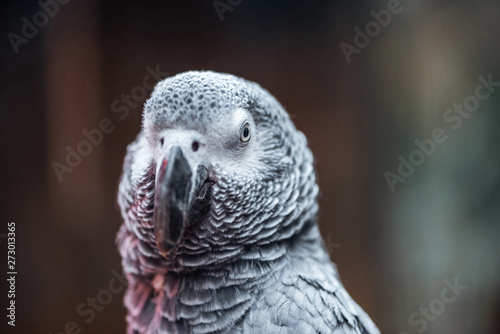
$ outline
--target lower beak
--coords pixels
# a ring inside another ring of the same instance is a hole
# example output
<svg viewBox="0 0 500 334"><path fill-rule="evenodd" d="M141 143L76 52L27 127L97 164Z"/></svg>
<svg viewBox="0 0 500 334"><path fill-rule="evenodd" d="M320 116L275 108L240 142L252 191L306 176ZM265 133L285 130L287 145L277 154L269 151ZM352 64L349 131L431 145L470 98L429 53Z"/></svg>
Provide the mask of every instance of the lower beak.
<svg viewBox="0 0 500 334"><path fill-rule="evenodd" d="M195 177L193 177L193 172L191 167L184 155L182 150L178 145L171 148L169 156L163 160L157 174L155 192L155 206L154 215L156 243L161 254L168 259L172 259L176 256L178 247L186 228L193 219L193 214L191 209L194 202L199 202L199 196L202 192L205 198L207 190L205 186L208 175L207 169L201 165L197 168Z"/></svg>

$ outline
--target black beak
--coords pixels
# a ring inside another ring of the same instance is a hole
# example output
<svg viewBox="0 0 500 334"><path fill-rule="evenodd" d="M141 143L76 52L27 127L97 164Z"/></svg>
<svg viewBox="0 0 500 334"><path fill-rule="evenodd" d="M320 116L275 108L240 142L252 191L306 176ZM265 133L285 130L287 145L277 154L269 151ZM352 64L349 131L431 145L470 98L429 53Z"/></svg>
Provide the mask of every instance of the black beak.
<svg viewBox="0 0 500 334"><path fill-rule="evenodd" d="M208 177L207 169L201 165L197 168L196 174L194 178L192 169L179 146L172 147L168 158L163 160L157 175L155 191L155 207L154 216L156 243L161 254L167 259L171 259L175 258L179 244L186 228L197 220L200 213L205 214L210 194L210 184L206 182Z"/></svg>

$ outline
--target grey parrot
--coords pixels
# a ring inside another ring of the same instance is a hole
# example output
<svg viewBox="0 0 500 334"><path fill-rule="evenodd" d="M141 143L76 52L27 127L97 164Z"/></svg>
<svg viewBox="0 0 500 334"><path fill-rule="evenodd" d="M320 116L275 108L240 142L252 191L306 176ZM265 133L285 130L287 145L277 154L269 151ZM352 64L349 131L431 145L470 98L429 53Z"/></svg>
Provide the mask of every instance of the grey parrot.
<svg viewBox="0 0 500 334"><path fill-rule="evenodd" d="M371 319L353 300L344 288L323 244L317 224L318 194L312 155L304 135L296 129L285 110L271 94L257 84L232 75L206 71L190 71L173 76L158 83L144 107L142 129L135 141L128 146L118 193L118 202L124 222L116 237L124 271L129 283L124 299L127 310L127 333L380 333Z"/></svg>

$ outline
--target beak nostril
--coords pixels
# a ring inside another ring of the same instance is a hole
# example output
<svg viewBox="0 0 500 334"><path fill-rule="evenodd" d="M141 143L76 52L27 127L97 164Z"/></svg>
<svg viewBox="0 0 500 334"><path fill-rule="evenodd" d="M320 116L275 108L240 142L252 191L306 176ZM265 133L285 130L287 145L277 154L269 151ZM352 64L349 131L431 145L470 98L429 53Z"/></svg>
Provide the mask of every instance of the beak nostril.
<svg viewBox="0 0 500 334"><path fill-rule="evenodd" d="M195 153L199 148L199 142L195 140L196 141L193 141L192 145L192 149Z"/></svg>

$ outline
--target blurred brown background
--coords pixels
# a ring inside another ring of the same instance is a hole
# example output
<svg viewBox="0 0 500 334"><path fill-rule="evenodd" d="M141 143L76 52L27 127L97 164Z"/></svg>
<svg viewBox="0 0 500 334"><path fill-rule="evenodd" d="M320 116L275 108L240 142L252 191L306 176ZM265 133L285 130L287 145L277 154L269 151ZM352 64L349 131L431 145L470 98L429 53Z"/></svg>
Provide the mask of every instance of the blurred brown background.
<svg viewBox="0 0 500 334"><path fill-rule="evenodd" d="M500 4L495 0L429 1L310 1L151 1L41 1L2 1L1 10L2 45L0 53L1 217L0 233L6 234L8 221L16 222L17 235L16 328L7 325L6 240L1 238L1 333L61 333L72 320L83 333L124 333L125 326L122 293L109 293L109 283L122 266L113 241L121 221L115 205L116 190L126 147L140 131L144 79L150 69L160 69L162 77L197 68L228 72L257 82L275 95L292 116L298 128L305 133L316 158L320 189L321 231L346 288L385 333L500 333L500 87L491 86L492 92L455 128L443 118L446 111L475 93L479 75L500 83ZM447 140L435 145L434 152L392 191L383 173L398 173L399 155L406 159L418 148L413 141L429 139L436 127L444 130ZM53 166L54 162L65 163L68 148L75 149L86 139L82 131L96 129L104 118L112 121L112 131L59 180ZM355 47L355 26L364 31L376 14L391 7L395 13L384 24L372 25L368 44L351 54L349 64L340 46L343 41ZM444 302L454 295L444 288L456 280L461 287L452 302ZM213 3L228 5L220 16ZM114 112L117 106L126 106L130 113ZM97 298L97 308L89 312L92 298ZM133 97L129 105L119 101L127 96ZM30 30L26 22L40 25Z"/></svg>

